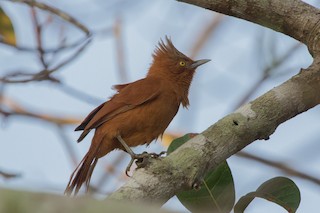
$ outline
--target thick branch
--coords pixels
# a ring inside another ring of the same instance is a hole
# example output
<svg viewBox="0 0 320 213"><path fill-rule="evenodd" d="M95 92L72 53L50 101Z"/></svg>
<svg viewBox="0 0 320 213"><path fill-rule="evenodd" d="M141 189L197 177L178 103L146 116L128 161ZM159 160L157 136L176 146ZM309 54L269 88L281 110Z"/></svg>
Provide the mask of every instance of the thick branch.
<svg viewBox="0 0 320 213"><path fill-rule="evenodd" d="M195 137L168 156L160 160L152 160L147 168L138 169L125 185L112 194L109 198L112 199L138 201L136 200L154 202L163 204L177 192L190 187L201 179L205 173L214 168L226 159L257 139L268 139L278 126L289 119L315 106L320 103L320 61L316 60L307 70L303 70L298 74L286 82L240 108L233 113L225 117L210 127L201 134Z"/></svg>
<svg viewBox="0 0 320 213"><path fill-rule="evenodd" d="M162 209L158 209L154 207L149 205L133 204L123 202L119 203L115 202L104 202L93 199L89 197L83 197L76 199L67 198L63 196L59 196L51 194L39 193L23 191L8 190L0 188L0 212L7 213L11 212L22 213L32 213L36 212L47 213L66 212L87 213L125 212L136 213L146 212L159 213L170 213L171 211L166 210Z"/></svg>
<svg viewBox="0 0 320 213"><path fill-rule="evenodd" d="M254 23L264 26L292 37L306 44L312 54L320 51L320 11L310 5L299 0L239 0L235 1L217 0L176 0L178 1L187 3L232 16L247 20Z"/></svg>

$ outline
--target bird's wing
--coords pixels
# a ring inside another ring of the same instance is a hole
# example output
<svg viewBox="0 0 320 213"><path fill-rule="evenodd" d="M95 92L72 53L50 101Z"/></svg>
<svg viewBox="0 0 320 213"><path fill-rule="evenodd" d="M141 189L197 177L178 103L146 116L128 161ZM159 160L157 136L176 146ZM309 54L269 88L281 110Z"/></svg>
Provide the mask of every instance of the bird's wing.
<svg viewBox="0 0 320 213"><path fill-rule="evenodd" d="M125 112L134 108L140 105L152 100L158 96L160 91L159 82L152 79L145 78L129 84L123 85L117 85L113 87L119 91L110 100L102 104L92 111L84 120L75 130L85 130L77 141L79 142L88 134L90 130L98 127L102 124L106 122L114 117L119 114Z"/></svg>
<svg viewBox="0 0 320 213"><path fill-rule="evenodd" d="M92 111L87 116L83 121L75 130L76 131L84 130L85 127L96 114L104 105L106 103L103 103L97 107Z"/></svg>
<svg viewBox="0 0 320 213"><path fill-rule="evenodd" d="M97 113L106 103L105 101L104 103L103 103L97 107L91 112L89 114L84 120L75 130L76 131L84 130L87 125L93 118ZM124 88L130 84L131 83L126 83L128 84L123 84L115 85L111 88L118 91L116 92L119 92Z"/></svg>

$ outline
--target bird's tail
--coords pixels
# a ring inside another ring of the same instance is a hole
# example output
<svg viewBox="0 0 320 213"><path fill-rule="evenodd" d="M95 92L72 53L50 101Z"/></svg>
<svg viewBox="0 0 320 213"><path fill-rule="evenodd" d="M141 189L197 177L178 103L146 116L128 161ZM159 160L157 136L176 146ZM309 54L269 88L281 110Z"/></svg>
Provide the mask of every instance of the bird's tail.
<svg viewBox="0 0 320 213"><path fill-rule="evenodd" d="M83 183L85 183L87 192L89 190L88 189L92 173L98 161L97 153L99 148L99 146L93 146L93 144L92 144L89 150L82 160L71 175L69 182L65 190L64 194L68 196L71 196L74 191L74 197L78 193Z"/></svg>

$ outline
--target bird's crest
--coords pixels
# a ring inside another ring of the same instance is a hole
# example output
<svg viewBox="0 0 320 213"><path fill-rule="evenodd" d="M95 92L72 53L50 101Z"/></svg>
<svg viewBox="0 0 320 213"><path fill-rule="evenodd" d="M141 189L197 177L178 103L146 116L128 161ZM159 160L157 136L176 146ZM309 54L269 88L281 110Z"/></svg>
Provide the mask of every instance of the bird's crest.
<svg viewBox="0 0 320 213"><path fill-rule="evenodd" d="M169 57L174 57L172 58L180 57L184 57L189 58L182 53L176 49L171 40L168 36L165 37L166 43L161 39L160 40L156 49L153 55L154 58L159 57L165 55Z"/></svg>

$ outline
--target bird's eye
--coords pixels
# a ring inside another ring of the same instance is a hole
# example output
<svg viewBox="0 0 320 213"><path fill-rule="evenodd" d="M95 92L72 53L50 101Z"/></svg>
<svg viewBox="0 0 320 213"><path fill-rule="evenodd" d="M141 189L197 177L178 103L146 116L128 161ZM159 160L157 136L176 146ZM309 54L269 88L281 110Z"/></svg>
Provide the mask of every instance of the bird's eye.
<svg viewBox="0 0 320 213"><path fill-rule="evenodd" d="M179 64L181 66L185 66L186 64L186 62L184 61L180 61Z"/></svg>

